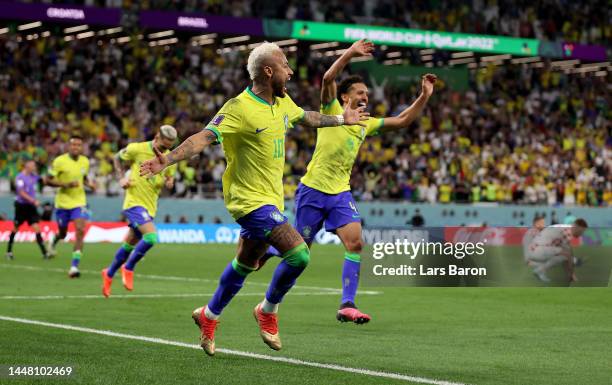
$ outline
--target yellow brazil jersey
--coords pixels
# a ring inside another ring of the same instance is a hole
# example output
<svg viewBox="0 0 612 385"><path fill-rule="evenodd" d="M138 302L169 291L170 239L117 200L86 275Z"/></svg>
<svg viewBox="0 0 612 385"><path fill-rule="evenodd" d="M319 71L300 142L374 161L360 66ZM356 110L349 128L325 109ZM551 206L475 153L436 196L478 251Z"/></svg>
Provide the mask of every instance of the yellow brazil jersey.
<svg viewBox="0 0 612 385"><path fill-rule="evenodd" d="M206 128L212 130L217 135L218 141L222 143L227 162L227 167L223 176L223 190L226 207L235 220L265 205L274 205L282 212L284 208L283 183L283 173L285 161L285 132L304 116L304 110L296 105L288 95L282 98L276 97L274 103L270 105L247 88L242 93L226 102Z"/></svg>
<svg viewBox="0 0 612 385"><path fill-rule="evenodd" d="M126 190L123 208L124 210L133 207L140 206L146 209L151 217L155 217L157 209L157 203L161 190L164 186L166 177L173 177L176 171L176 164L167 168L160 174L150 177L141 177L139 174L140 164L145 161L156 157L152 145L152 140L148 142L132 143L118 153L121 160L132 163L130 169L130 185Z"/></svg>
<svg viewBox="0 0 612 385"><path fill-rule="evenodd" d="M78 182L78 187L60 187L55 197L55 207L61 209L71 209L86 206L86 196L84 188L84 179L87 175L89 171L89 160L85 156L81 155L75 160L68 154L63 154L54 159L49 174L61 183Z"/></svg>
<svg viewBox="0 0 612 385"><path fill-rule="evenodd" d="M326 127L318 128L316 146L312 159L307 167L307 171L301 182L307 186L328 194L337 194L350 190L350 177L353 165L361 145L367 136L376 135L383 124L383 118L369 118L366 122L366 127L358 125L346 125L335 127ZM338 100L334 99L330 104L321 107L321 113L331 115L341 115L344 111Z"/></svg>

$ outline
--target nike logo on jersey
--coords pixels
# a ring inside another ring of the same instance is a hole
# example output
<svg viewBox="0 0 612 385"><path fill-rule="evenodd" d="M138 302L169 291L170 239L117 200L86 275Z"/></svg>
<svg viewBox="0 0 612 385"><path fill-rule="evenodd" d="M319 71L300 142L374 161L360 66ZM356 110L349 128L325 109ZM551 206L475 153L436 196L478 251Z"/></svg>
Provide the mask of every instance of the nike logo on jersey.
<svg viewBox="0 0 612 385"><path fill-rule="evenodd" d="M255 133L258 134L263 131L268 129L270 127L267 127L263 128L256 128L256 129Z"/></svg>

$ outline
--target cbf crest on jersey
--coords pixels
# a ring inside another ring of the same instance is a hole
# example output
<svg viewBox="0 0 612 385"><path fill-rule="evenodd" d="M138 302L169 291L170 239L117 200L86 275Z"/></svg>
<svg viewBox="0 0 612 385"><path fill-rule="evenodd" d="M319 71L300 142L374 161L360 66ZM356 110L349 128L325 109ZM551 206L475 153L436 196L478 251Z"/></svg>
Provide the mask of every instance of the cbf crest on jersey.
<svg viewBox="0 0 612 385"><path fill-rule="evenodd" d="M282 222L284 218L283 219L283 215L280 212L276 211L274 211L270 213L271 218L277 222Z"/></svg>
<svg viewBox="0 0 612 385"><path fill-rule="evenodd" d="M86 170L83 166L81 169L81 173L82 175L86 175Z"/></svg>
<svg viewBox="0 0 612 385"><path fill-rule="evenodd" d="M288 114L285 114L284 117L284 126L285 132L288 130L289 126L289 121Z"/></svg>

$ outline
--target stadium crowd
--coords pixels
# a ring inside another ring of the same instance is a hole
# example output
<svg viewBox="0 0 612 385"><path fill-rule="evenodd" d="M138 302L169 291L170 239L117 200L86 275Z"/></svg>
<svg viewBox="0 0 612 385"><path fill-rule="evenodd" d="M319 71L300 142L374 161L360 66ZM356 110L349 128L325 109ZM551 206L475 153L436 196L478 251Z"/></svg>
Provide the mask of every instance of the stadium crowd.
<svg viewBox="0 0 612 385"><path fill-rule="evenodd" d="M369 139L364 144L355 166L351 183L355 198L362 200L403 200L419 202L487 202L612 206L612 150L610 98L606 77L586 77L525 65L508 65L493 65L470 72L470 90L464 93L444 87L436 91L425 113L413 126L399 132ZM0 161L0 191L7 191L23 160L32 157L40 164L42 174L52 158L65 151L65 143L70 133L79 132L86 138L86 152L92 160L92 169L99 186L99 193L111 196L121 194L112 165L112 155L128 142L149 139L160 124L173 124L184 138L202 128L229 97L240 92L249 83L245 67L246 51L218 52L216 46L194 46L187 42L161 47L152 47L138 39L122 44L87 39L67 42L58 37L18 42L15 35L0 36ZM178 182L172 194L178 197L221 197L221 177L226 165L220 145L209 149L198 159L180 164ZM318 110L320 78L334 58L312 56L308 48L287 54L295 74L288 91L299 106ZM298 126L289 132L286 145L285 193L291 199L312 154L316 140L316 132ZM373 116L397 115L419 92L417 83L411 89L376 88L371 91L369 108Z"/></svg>

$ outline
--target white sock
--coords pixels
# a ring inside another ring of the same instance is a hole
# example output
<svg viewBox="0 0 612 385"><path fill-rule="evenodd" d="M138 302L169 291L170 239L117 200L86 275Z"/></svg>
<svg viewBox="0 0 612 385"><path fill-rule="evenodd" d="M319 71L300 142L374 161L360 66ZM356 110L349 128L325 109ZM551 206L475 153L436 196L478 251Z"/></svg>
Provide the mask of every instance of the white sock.
<svg viewBox="0 0 612 385"><path fill-rule="evenodd" d="M218 319L220 315L217 315L213 313L213 312L208 309L208 306L206 306L204 311L205 313L206 318L210 319L211 320L216 320Z"/></svg>
<svg viewBox="0 0 612 385"><path fill-rule="evenodd" d="M268 302L268 300L264 298L264 300L262 304L262 311L265 313L277 313L278 311L279 304L274 304L270 302Z"/></svg>

